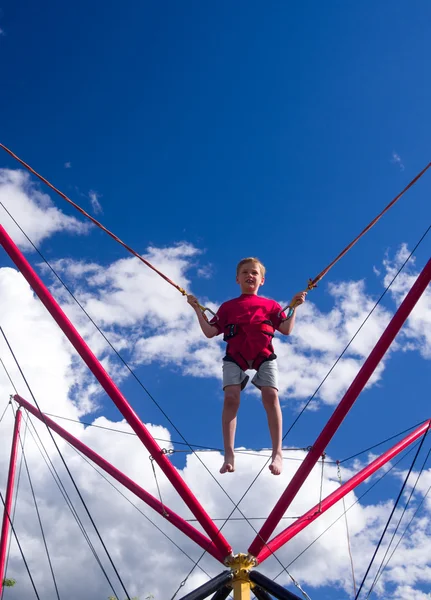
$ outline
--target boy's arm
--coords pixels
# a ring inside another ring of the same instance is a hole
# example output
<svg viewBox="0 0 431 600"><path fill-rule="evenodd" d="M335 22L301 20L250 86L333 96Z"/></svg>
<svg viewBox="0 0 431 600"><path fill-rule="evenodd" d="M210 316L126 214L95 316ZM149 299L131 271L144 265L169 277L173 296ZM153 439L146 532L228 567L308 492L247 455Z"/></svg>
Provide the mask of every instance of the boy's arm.
<svg viewBox="0 0 431 600"><path fill-rule="evenodd" d="M290 318L283 321L278 328L279 332L285 335L289 335L292 331L295 323L296 317L296 311L297 307L304 303L306 296L306 292L300 292L293 297L290 304L293 308L293 313Z"/></svg>
<svg viewBox="0 0 431 600"><path fill-rule="evenodd" d="M205 317L200 308L198 301L194 296L189 294L187 297L187 301L192 307L195 311L198 321L203 333L207 338L211 338L216 336L219 332L218 328L210 324Z"/></svg>

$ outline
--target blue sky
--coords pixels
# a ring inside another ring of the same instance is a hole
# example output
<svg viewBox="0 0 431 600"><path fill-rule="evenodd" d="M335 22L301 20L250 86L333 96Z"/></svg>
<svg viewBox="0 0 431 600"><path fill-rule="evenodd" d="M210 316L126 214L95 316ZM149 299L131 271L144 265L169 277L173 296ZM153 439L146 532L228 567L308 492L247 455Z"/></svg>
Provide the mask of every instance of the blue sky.
<svg viewBox="0 0 431 600"><path fill-rule="evenodd" d="M103 212L94 215L139 253L150 247L169 248L183 241L201 251L187 272L192 290L200 299L218 304L236 294L235 265L243 256L256 255L265 263L269 273L263 294L286 302L335 257L341 249L429 162L429 107L431 103L429 72L431 7L426 1L363 3L219 2L109 3L7 2L0 3L2 93L0 97L1 141L91 213L90 191L96 192ZM393 353L378 384L364 393L329 448L332 456L340 459L428 417L429 361L415 351ZM375 300L384 288L372 268L380 269L386 252L392 260L403 242L411 249L430 222L430 177L428 173L336 267L308 297L323 315L335 305L327 284L364 280L366 294ZM181 365L154 360L138 369L141 378L189 441L219 447L222 394L219 380L186 375ZM127 256L122 248L96 230L84 237L58 232L42 242L41 250L51 262L63 258L95 262L105 267ZM247 395L240 412L237 443L252 449L269 446L263 410L254 396ZM334 407L323 405L303 417L286 444L302 447L311 444ZM168 425L134 383L124 379L122 388L145 422ZM428 238L417 251L416 272L425 265L431 251ZM283 396L285 427L295 417L298 404ZM113 405L99 397L100 413L115 421L119 416ZM71 207L52 195L55 205L68 215L78 217ZM18 166L6 154L0 155L0 168L14 169ZM331 598L331 588L322 587L317 598ZM392 312L396 304L386 299L382 305ZM0 267L11 264L2 255ZM170 305L163 306L169 321Z"/></svg>

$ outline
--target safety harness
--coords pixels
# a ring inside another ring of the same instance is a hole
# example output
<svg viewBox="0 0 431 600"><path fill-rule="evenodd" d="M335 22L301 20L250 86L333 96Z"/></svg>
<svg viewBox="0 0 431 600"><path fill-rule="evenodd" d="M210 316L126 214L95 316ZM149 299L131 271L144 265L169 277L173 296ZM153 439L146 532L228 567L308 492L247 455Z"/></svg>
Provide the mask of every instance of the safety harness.
<svg viewBox="0 0 431 600"><path fill-rule="evenodd" d="M276 357L272 344L275 329L271 321L267 320L260 323L243 325L233 324L228 324L224 330L224 341L227 342L226 355L223 360L227 361L234 362L244 371L251 368L257 371L263 362L275 359Z"/></svg>

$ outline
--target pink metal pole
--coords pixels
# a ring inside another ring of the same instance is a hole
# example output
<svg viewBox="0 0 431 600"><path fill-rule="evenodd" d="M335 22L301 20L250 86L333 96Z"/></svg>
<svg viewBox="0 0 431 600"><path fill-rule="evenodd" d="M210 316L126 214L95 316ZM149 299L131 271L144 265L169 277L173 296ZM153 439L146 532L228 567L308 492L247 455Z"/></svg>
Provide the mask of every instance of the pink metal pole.
<svg viewBox="0 0 431 600"><path fill-rule="evenodd" d="M51 294L10 237L0 224L0 242L8 254L82 358L116 406L135 432L166 476L218 549L226 556L231 553L231 547L220 532L217 527L166 456L114 383L96 357L57 303Z"/></svg>
<svg viewBox="0 0 431 600"><path fill-rule="evenodd" d="M301 487L320 457L371 376L424 291L431 280L431 258L426 265L385 330L337 407L306 457L300 466L249 548L249 553L254 556L258 556Z"/></svg>
<svg viewBox="0 0 431 600"><path fill-rule="evenodd" d="M15 417L15 422L12 441L7 486L5 501L0 542L0 593L2 590L5 571L6 554L10 523L9 518L11 514L16 467L20 426L22 417L21 411L18 410Z"/></svg>
<svg viewBox="0 0 431 600"><path fill-rule="evenodd" d="M262 562L305 528L342 498L355 488L420 437L426 433L430 427L431 419L430 419L386 452L376 459L332 493L325 499L306 513L274 538L263 548L257 558L258 562Z"/></svg>
<svg viewBox="0 0 431 600"><path fill-rule="evenodd" d="M225 557L215 546L210 540L177 514L150 494L110 463L103 458L90 448L36 408L20 396L15 394L14 400L28 411L58 434L128 489L191 539L222 563Z"/></svg>

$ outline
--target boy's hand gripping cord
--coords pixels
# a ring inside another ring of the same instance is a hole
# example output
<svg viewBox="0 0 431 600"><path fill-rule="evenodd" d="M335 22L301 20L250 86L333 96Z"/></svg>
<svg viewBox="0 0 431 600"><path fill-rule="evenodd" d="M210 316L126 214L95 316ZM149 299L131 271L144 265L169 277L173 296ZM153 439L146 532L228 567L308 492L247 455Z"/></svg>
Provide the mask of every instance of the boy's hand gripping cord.
<svg viewBox="0 0 431 600"><path fill-rule="evenodd" d="M178 290L183 296L187 295L186 290L174 282L145 259L99 222L95 219L58 189L10 150L7 147L0 143L0 147L6 151L7 153L38 178L50 188L92 222L125 248L130 253L154 271L166 281ZM206 318L205 312L208 311L215 317L215 313L210 309L200 304L199 307Z"/></svg>
<svg viewBox="0 0 431 600"><path fill-rule="evenodd" d="M318 283L341 258L359 241L361 237L365 235L381 218L422 176L431 166L431 162L426 165L426 166L381 212L374 218L352 242L346 246L334 260L313 279L309 279L307 287L305 291L306 292L310 291L316 287ZM283 311L288 311L286 320L292 316L297 304L293 304L291 303L284 308Z"/></svg>
<svg viewBox="0 0 431 600"><path fill-rule="evenodd" d="M125 248L129 252L154 271L166 281L180 292L185 297L187 294L186 290L178 285L116 236L74 202L26 163L0 142L0 147L29 171L37 177L50 188L92 222ZM351 243L347 245L337 257L322 271L313 279L309 279L307 287L305 291L307 292L315 288L319 282L329 271L380 219L422 176L431 166L431 161L368 225ZM282 311L287 311L287 320L293 315L296 304L289 304ZM216 317L214 312L209 308L199 304L199 306L204 316L207 311Z"/></svg>

